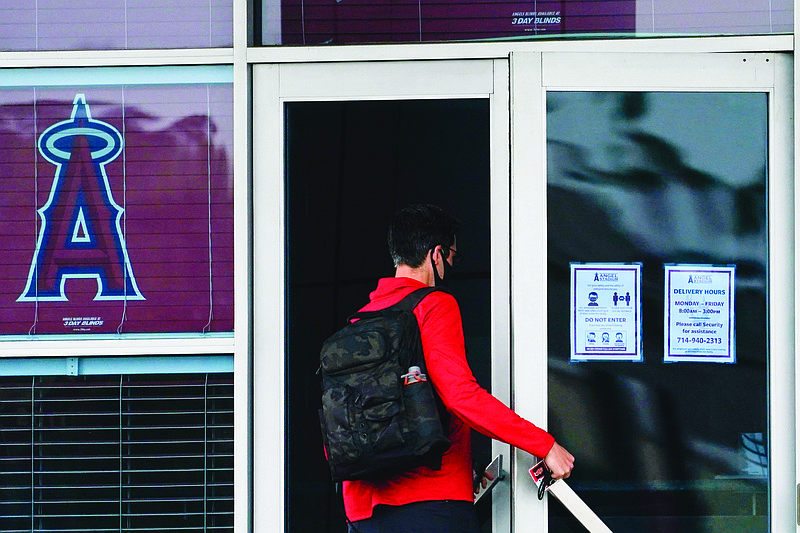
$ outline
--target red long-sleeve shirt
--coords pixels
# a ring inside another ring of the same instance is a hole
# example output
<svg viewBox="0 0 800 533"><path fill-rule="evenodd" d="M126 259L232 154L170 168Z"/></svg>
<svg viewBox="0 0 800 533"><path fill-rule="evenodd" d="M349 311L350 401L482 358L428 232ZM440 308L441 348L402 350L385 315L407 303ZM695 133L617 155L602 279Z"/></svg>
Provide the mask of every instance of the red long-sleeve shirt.
<svg viewBox="0 0 800 533"><path fill-rule="evenodd" d="M516 414L477 383L467 363L460 311L452 295L442 292L434 292L424 298L414 311L419 324L428 377L451 415L447 433L453 444L443 457L440 471L423 466L381 481L344 481L343 486L344 500L347 516L353 522L371 517L373 507L379 504L400 505L418 501L447 500L473 501L472 469L470 427L490 437L511 444L541 458L549 452L555 441L551 435ZM412 291L425 285L417 280L401 277L380 279L377 288L370 295L370 303L361 310L367 311L382 309L395 304Z"/></svg>

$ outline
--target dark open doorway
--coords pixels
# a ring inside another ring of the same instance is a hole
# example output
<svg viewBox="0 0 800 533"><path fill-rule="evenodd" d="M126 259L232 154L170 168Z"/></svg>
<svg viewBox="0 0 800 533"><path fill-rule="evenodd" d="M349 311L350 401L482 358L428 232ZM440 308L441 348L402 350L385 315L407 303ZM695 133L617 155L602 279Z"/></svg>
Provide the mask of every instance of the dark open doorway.
<svg viewBox="0 0 800 533"><path fill-rule="evenodd" d="M450 284L462 310L469 362L480 384L489 389L491 372L490 335L490 212L489 101L485 99L461 99L453 100L431 100L287 103L286 108L287 267L286 426L286 485L287 531L295 533L344 532L344 521L323 456L317 418L320 399L318 370L320 343L343 324L347 316L366 303L379 278L395 274L386 246L386 231L391 215L399 208L412 203L433 203L454 214L464 224L457 243L467 258ZM475 440L475 459L488 464L490 451L488 439Z"/></svg>

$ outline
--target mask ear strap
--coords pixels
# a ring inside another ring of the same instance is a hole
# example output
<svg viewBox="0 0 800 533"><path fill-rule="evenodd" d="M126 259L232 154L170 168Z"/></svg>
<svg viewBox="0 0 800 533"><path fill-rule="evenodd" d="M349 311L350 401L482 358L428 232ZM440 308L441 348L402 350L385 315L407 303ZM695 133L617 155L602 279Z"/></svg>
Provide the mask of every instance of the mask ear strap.
<svg viewBox="0 0 800 533"><path fill-rule="evenodd" d="M431 258L431 262L433 270L434 280L434 286L440 287L445 286L448 280L442 278L439 274L435 264L434 255L436 248L436 246L430 250ZM443 269L446 273L447 269L446 260L443 256L443 253L440 252L440 256L441 256L445 265L443 265Z"/></svg>

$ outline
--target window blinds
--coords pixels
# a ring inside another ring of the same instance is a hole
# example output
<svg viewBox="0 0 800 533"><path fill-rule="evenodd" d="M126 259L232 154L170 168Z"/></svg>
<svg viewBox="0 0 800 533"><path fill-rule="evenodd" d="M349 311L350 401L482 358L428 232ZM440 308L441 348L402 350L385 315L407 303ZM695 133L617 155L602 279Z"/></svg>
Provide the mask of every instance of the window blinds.
<svg viewBox="0 0 800 533"><path fill-rule="evenodd" d="M195 531L227 532L233 530L233 374L6 377L0 378L0 497L0 530L8 532Z"/></svg>

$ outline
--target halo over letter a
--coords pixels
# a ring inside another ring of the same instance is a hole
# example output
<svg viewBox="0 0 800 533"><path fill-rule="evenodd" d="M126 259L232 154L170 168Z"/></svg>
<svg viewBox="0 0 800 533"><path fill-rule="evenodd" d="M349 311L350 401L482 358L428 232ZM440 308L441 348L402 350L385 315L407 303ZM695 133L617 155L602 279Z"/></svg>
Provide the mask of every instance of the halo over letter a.
<svg viewBox="0 0 800 533"><path fill-rule="evenodd" d="M39 139L38 148L43 157L56 166L56 172L47 202L37 212L40 218L41 226L25 289L17 301L68 301L65 290L66 281L71 278L96 278L98 288L94 300L144 300L134 277L120 223L124 210L114 201L104 166L115 159L122 151L123 137L111 124L92 119L90 110L83 94L77 94L74 100L71 118L53 125L43 132Z"/></svg>

